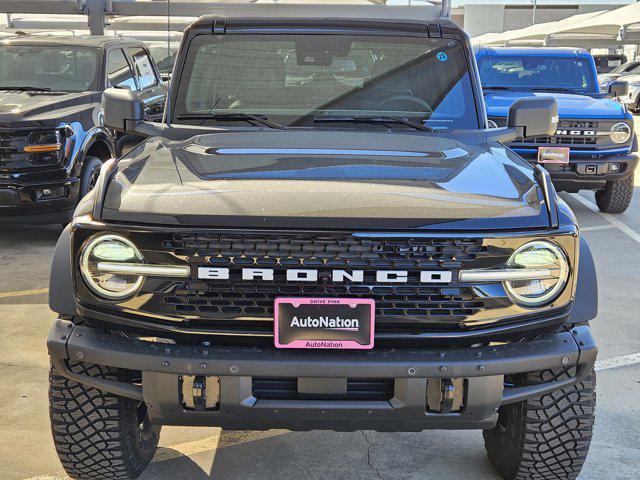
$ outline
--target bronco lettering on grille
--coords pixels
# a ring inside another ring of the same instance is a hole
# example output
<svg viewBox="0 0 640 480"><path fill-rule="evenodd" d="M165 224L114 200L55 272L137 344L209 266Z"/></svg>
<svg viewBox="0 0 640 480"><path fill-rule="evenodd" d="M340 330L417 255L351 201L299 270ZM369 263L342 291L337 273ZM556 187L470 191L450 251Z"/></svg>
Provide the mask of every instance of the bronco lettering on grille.
<svg viewBox="0 0 640 480"><path fill-rule="evenodd" d="M411 277L415 277L420 283L439 284L449 284L452 280L452 272L443 270L427 271L387 270L382 271L368 272L361 270L332 270L327 272L330 276L333 283L342 283L348 280L353 283L365 283L365 273L370 274L375 277L370 280L380 283L408 283ZM283 271L287 282L317 282L321 275L321 271L316 269L288 269ZM275 269L253 268L242 268L242 280L249 281L255 280L273 282L276 274ZM229 280L231 275L230 268L212 267L198 267L198 278L205 280Z"/></svg>

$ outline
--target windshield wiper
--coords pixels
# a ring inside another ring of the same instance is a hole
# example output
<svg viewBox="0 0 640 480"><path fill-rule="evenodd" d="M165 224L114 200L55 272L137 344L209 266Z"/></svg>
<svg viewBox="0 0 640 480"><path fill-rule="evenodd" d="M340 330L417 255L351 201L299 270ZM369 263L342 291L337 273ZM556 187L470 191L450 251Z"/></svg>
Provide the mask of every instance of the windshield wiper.
<svg viewBox="0 0 640 480"><path fill-rule="evenodd" d="M13 90L20 91L51 91L51 88L42 87L24 86L0 86L0 90L5 91L9 91Z"/></svg>
<svg viewBox="0 0 640 480"><path fill-rule="evenodd" d="M514 92L518 90L515 89L510 87L504 86L483 86L482 89L485 90L489 90L506 91L510 91Z"/></svg>
<svg viewBox="0 0 640 480"><path fill-rule="evenodd" d="M384 124L393 123L405 125L418 130L432 132L436 131L430 127L420 123L404 118L392 116L357 116L353 115L341 116L323 115L325 116L317 116L313 118L314 123L323 123L336 122L351 123L374 124Z"/></svg>
<svg viewBox="0 0 640 480"><path fill-rule="evenodd" d="M556 92L567 93L576 94L577 92L573 89L562 87L534 87L530 88L531 91L550 92Z"/></svg>
<svg viewBox="0 0 640 480"><path fill-rule="evenodd" d="M234 121L239 121L254 122L275 129L285 130L284 126L278 123L268 120L266 116L243 113L193 113L191 114L181 114L177 116L178 120L211 120Z"/></svg>

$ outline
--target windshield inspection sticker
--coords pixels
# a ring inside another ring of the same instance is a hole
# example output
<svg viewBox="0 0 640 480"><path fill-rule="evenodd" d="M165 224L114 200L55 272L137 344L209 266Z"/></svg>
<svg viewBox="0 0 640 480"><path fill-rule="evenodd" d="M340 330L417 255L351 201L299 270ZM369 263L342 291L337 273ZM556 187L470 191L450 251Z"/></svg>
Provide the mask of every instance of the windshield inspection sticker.
<svg viewBox="0 0 640 480"><path fill-rule="evenodd" d="M436 57L439 61L444 62L446 62L448 59L448 55L444 52L439 52Z"/></svg>

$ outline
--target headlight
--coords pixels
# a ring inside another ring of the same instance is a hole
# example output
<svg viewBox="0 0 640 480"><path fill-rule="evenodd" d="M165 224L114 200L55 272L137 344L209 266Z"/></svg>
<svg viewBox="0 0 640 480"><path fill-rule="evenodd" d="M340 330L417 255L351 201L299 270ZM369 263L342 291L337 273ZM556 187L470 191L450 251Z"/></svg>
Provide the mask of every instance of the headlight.
<svg viewBox="0 0 640 480"><path fill-rule="evenodd" d="M37 153L58 152L62 147L62 143L61 132L58 130L53 130L49 131L32 131L27 138L27 143L24 148L24 152L29 153Z"/></svg>
<svg viewBox="0 0 640 480"><path fill-rule="evenodd" d="M566 256L561 248L552 243L545 241L535 241L524 245L514 252L507 263L507 269L530 271L535 279L529 280L505 281L504 286L509 295L515 303L528 307L541 306L550 303L558 297L566 285L569 274L569 266Z"/></svg>
<svg viewBox="0 0 640 480"><path fill-rule="evenodd" d="M488 119L487 124L488 128L491 129L496 129L500 127L498 125L494 120Z"/></svg>
<svg viewBox="0 0 640 480"><path fill-rule="evenodd" d="M628 142L631 137L632 133L631 127L626 123L617 123L612 127L610 135L613 142L618 144L622 144Z"/></svg>
<svg viewBox="0 0 640 480"><path fill-rule="evenodd" d="M143 257L134 244L122 236L113 234L102 234L92 238L84 247L80 259L80 268L83 279L93 292L105 298L115 300L126 298L134 294L141 286L144 280L144 276L128 273L119 273L117 268L107 269L110 265L133 266L143 264Z"/></svg>

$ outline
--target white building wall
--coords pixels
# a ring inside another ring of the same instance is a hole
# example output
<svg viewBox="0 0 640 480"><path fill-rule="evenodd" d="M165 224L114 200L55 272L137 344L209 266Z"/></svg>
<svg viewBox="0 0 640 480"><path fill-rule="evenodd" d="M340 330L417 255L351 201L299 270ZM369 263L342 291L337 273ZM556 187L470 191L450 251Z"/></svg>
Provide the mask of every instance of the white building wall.
<svg viewBox="0 0 640 480"><path fill-rule="evenodd" d="M496 32L500 33L504 31L505 5L489 5L471 4L464 7L464 30L472 37L479 36L488 33L492 33Z"/></svg>

